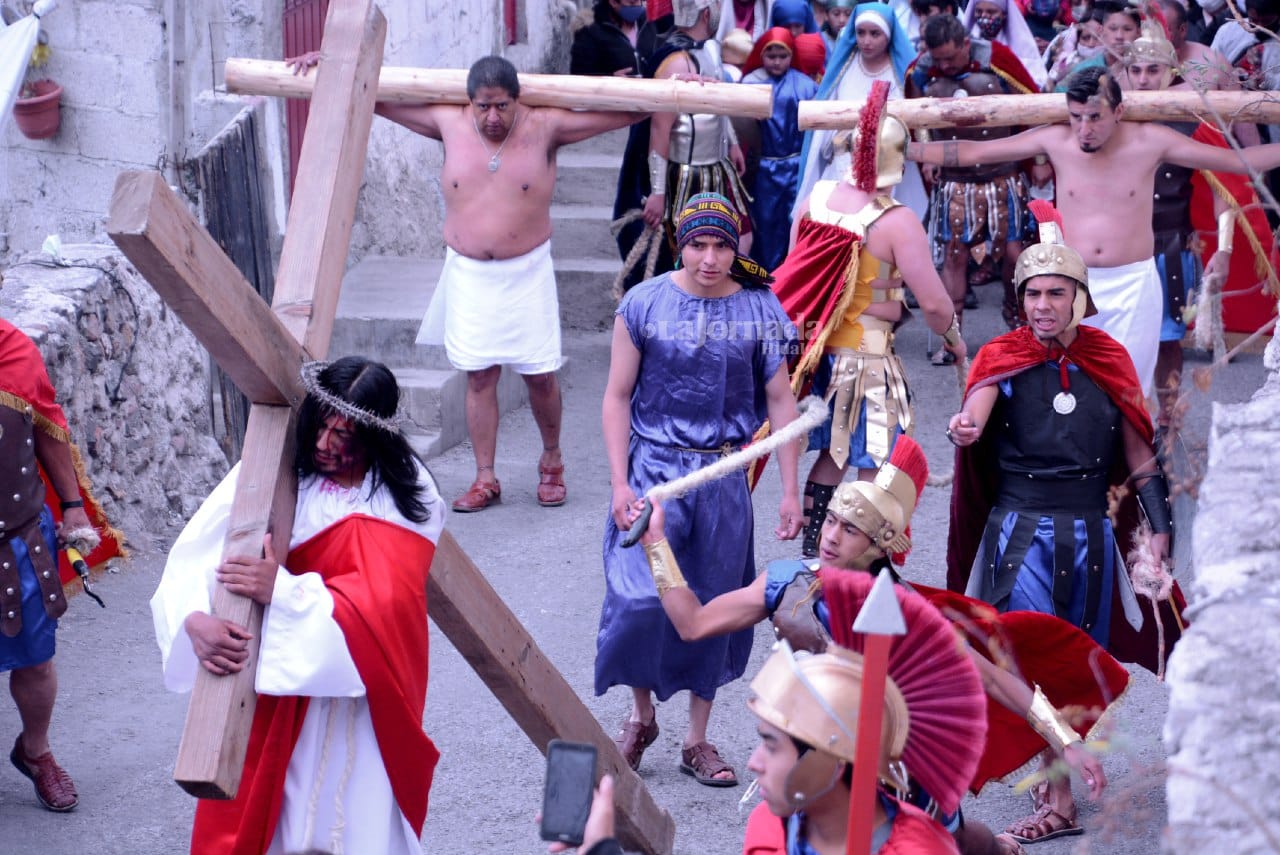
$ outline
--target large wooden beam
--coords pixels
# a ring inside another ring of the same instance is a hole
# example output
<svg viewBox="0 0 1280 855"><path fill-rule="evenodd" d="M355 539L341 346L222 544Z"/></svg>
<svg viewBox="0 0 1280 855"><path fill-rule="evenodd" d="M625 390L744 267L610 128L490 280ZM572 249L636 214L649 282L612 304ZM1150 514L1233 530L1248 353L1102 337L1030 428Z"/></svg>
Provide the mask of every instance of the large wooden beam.
<svg viewBox="0 0 1280 855"><path fill-rule="evenodd" d="M1031 95L995 95L960 98L927 98L890 100L886 109L912 129L981 126L988 127L1027 126L1068 122L1067 101L1063 92ZM1215 113L1228 121L1280 123L1280 91L1213 91L1203 93L1165 90L1161 91L1130 91L1123 93L1123 119L1134 121L1195 121L1214 118ZM827 130L850 129L857 126L862 101L807 101L800 101L798 109L799 127L803 130Z"/></svg>
<svg viewBox="0 0 1280 855"><path fill-rule="evenodd" d="M305 353L321 359L327 351L362 175L374 105L374 90L386 32L386 21L371 0L350 0L330 5L323 45L329 62L320 70L299 164L298 178L276 283L272 310ZM217 586L213 595L212 613L245 626L252 636L249 666L233 676L215 677L201 671L194 686L174 777L191 794L206 798L233 798L239 785L255 703L254 682L262 606ZM240 475L223 554L261 555L263 535L270 529L280 555L288 544L296 496L292 479L293 409L255 404L250 411ZM185 269L180 283L194 293L208 288L203 269ZM301 360L296 352L289 363L281 360L280 371L297 373Z"/></svg>
<svg viewBox="0 0 1280 855"><path fill-rule="evenodd" d="M630 78L521 73L519 102L532 106L573 109L648 112L670 111L720 114L765 119L771 117L771 87ZM466 70L387 67L380 70L378 101L421 104L467 104ZM294 75L285 62L244 58L226 59L224 75L228 90L235 93L300 98L312 97L312 76ZM320 68L330 59L325 52Z"/></svg>
<svg viewBox="0 0 1280 855"><path fill-rule="evenodd" d="M111 200L106 232L248 398L255 403L297 406L304 395L296 367L302 360L302 347L273 314L232 262L157 171L120 173Z"/></svg>
<svg viewBox="0 0 1280 855"><path fill-rule="evenodd" d="M443 532L437 544L428 582L428 614L472 667L538 749L545 754L547 744L553 737L591 743L597 747L599 772L615 776L615 793L617 832L625 847L654 855L670 854L674 838L674 824L670 814L656 805L638 775L630 768L614 743L448 531Z"/></svg>

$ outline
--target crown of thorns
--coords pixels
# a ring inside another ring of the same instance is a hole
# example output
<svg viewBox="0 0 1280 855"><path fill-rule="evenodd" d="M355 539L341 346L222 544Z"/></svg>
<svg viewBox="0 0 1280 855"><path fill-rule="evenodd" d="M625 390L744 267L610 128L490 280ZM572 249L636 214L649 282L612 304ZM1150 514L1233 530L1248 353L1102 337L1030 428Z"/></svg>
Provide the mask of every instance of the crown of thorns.
<svg viewBox="0 0 1280 855"><path fill-rule="evenodd" d="M316 399L323 408L348 418L358 424L394 434L399 432L399 417L394 414L389 417L381 416L339 397L321 384L320 375L332 363L321 361L303 363L300 374L303 385L307 393Z"/></svg>

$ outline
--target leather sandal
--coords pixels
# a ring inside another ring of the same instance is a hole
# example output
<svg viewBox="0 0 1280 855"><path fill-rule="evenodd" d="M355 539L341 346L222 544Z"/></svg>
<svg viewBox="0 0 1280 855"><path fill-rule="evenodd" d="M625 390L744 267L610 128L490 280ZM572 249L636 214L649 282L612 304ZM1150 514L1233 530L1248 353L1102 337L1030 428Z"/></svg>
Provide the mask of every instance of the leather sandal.
<svg viewBox="0 0 1280 855"><path fill-rule="evenodd" d="M645 751L656 739L659 733L655 715L654 719L647 724L629 719L624 722L620 735L615 738L615 743L626 761L633 771L638 770L639 765Z"/></svg>
<svg viewBox="0 0 1280 855"><path fill-rule="evenodd" d="M1023 844L1031 844L1065 836L1079 835L1085 833L1077 821L1076 813L1073 809L1069 817L1054 810L1049 804L1042 804L1034 813L1009 825L1004 831L1014 840Z"/></svg>
<svg viewBox="0 0 1280 855"><path fill-rule="evenodd" d="M463 495L452 503L452 510L461 513L469 513L481 511L493 504L499 503L501 499L501 489L500 484L496 479L490 483L477 478Z"/></svg>
<svg viewBox="0 0 1280 855"><path fill-rule="evenodd" d="M681 771L693 777L700 784L715 787L730 787L737 786L738 782L734 768L722 759L715 746L709 742L703 741L682 749ZM726 771L732 776L728 778L715 777Z"/></svg>
<svg viewBox="0 0 1280 855"><path fill-rule="evenodd" d="M55 760L51 752L47 752L37 757L29 757L22 745L22 737L20 733L9 756L12 763L23 775L32 780L38 800L46 809L56 812L68 812L78 805L78 796L74 783L70 777Z"/></svg>
<svg viewBox="0 0 1280 855"><path fill-rule="evenodd" d="M567 492L563 478L564 464L553 466L538 464L540 479L537 489L537 502L543 507L557 507L565 504Z"/></svg>

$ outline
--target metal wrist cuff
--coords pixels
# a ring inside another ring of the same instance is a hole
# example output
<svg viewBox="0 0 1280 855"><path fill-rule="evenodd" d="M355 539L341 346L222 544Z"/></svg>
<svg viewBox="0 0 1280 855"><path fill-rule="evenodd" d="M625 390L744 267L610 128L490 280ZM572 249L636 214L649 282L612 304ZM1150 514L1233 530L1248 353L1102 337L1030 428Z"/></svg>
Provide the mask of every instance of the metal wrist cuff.
<svg viewBox="0 0 1280 855"><path fill-rule="evenodd" d="M948 328L942 335L942 339L944 343L953 348L959 345L962 339L958 318L953 314L952 320Z"/></svg>
<svg viewBox="0 0 1280 855"><path fill-rule="evenodd" d="M1217 216L1217 250L1228 254L1232 252L1235 229L1234 230L1236 216L1233 210L1225 210Z"/></svg>
<svg viewBox="0 0 1280 855"><path fill-rule="evenodd" d="M663 538L655 543L644 545L646 557L660 598L674 588L687 587L687 583L683 576L667 540Z"/></svg>
<svg viewBox="0 0 1280 855"><path fill-rule="evenodd" d="M1137 498L1146 516L1153 534L1172 534L1173 527L1168 485L1166 477L1162 470L1158 468L1155 472L1134 477L1135 483L1142 479L1142 483L1136 487Z"/></svg>
<svg viewBox="0 0 1280 855"><path fill-rule="evenodd" d="M1079 736L1062 717L1058 710L1050 703L1040 687L1036 685L1031 703L1027 715L1027 720L1030 725L1060 755L1069 745L1082 740Z"/></svg>
<svg viewBox="0 0 1280 855"><path fill-rule="evenodd" d="M921 128L914 131L916 141L923 143L931 142L932 138L931 131L926 128Z"/></svg>
<svg viewBox="0 0 1280 855"><path fill-rule="evenodd" d="M648 159L651 194L660 194L665 195L668 169L668 159L656 152L651 150L648 155Z"/></svg>

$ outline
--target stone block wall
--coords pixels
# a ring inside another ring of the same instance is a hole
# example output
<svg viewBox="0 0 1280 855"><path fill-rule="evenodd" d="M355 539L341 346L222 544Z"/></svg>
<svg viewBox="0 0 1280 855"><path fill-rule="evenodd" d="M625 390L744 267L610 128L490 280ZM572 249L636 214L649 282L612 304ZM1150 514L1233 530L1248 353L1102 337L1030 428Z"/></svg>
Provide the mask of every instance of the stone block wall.
<svg viewBox="0 0 1280 855"><path fill-rule="evenodd" d="M146 536L165 533L166 526L183 524L229 467L226 458L211 433L207 353L140 275L112 248L94 245L74 245L63 248L68 267L47 266L48 256L28 256L6 268L0 295L0 315L28 334L39 346L97 496L112 521L137 546L147 546Z"/></svg>
<svg viewBox="0 0 1280 855"><path fill-rule="evenodd" d="M1171 692L1164 737L1168 753L1167 795L1170 828L1164 849L1178 855L1200 855L1207 852L1280 853L1280 814L1272 797L1280 790L1280 601L1280 399L1280 344L1272 339L1263 358L1271 376L1250 401L1235 406L1214 405L1207 474L1200 491L1194 538L1195 581L1189 594L1191 626L1172 655L1167 677Z"/></svg>

